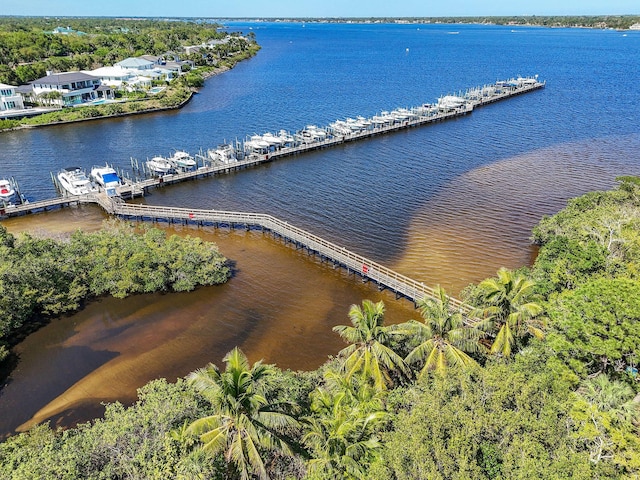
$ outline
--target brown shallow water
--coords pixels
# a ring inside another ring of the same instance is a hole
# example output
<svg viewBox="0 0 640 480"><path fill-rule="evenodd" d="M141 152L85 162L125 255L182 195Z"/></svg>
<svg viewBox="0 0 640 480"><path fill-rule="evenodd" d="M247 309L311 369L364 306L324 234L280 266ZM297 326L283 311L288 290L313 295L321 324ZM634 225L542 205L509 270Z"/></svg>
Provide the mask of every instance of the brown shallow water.
<svg viewBox="0 0 640 480"><path fill-rule="evenodd" d="M178 227L178 234L197 234L207 240L215 241L233 264L234 276L226 285L203 288L190 293L140 295L122 300L106 298L93 302L77 314L56 320L27 338L14 349L21 359L0 396L1 426L5 432L50 418L53 424L66 425L100 412L96 405L103 401L134 401L137 388L154 378L163 377L173 380L209 362L219 363L226 352L238 344L253 362L262 358L283 368L314 369L344 346L331 327L348 322L347 313L349 306L366 298L386 301L388 323L398 323L416 316L412 304L404 300L396 301L392 293L382 292L339 269L335 270L319 263L304 253L258 232L218 231ZM85 229L99 228L104 216L96 207L84 207L6 221L4 225L14 232L26 228L59 233L81 226Z"/></svg>
<svg viewBox="0 0 640 480"><path fill-rule="evenodd" d="M414 215L408 227L407 242L403 255L391 266L403 273L431 285L440 284L455 294L470 283L492 276L500 267L515 268L530 264L535 260L536 248L530 242L532 228L537 224L542 216L554 214L566 205L567 200L589 191L608 189L614 187L616 175L640 175L640 165L637 158L638 138L634 136L592 140L584 143L570 143L531 152L484 166L461 175L443 187L440 192Z"/></svg>
<svg viewBox="0 0 640 480"><path fill-rule="evenodd" d="M235 274L229 283L188 293L141 295L122 300L106 298L90 303L81 313L55 320L27 338L14 349L20 360L0 393L0 432L7 434L48 419L55 425L67 426L101 414L101 401L133 402L138 388L158 376L173 380L209 362L220 363L225 353L238 344L253 362L262 358L283 368L314 369L344 346L330 327L347 322L348 307L367 298L385 300L389 324L418 317L411 304L326 265L262 233L176 227L167 229L169 233L192 234L217 243L232 263ZM563 207L567 199L585 192L612 187L616 175L639 173L628 170L630 153L637 147L637 138L562 145L525 154L467 172L446 185L409 220L404 251L390 267L430 285L441 283L455 294L470 282L493 275L500 266L515 267L532 262L535 253L529 242L530 231L542 215L551 214ZM9 231L43 231L62 234L80 228L87 230L97 229L106 217L97 207L87 206L3 221Z"/></svg>

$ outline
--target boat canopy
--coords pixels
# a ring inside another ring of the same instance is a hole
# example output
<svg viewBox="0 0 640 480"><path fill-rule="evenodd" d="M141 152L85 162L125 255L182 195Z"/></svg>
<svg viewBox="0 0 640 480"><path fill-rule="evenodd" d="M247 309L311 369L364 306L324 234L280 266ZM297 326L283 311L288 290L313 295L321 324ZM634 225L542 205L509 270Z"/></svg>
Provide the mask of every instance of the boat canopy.
<svg viewBox="0 0 640 480"><path fill-rule="evenodd" d="M118 183L121 181L116 173L105 173L103 176L103 181L106 186L106 184L115 183L113 182Z"/></svg>

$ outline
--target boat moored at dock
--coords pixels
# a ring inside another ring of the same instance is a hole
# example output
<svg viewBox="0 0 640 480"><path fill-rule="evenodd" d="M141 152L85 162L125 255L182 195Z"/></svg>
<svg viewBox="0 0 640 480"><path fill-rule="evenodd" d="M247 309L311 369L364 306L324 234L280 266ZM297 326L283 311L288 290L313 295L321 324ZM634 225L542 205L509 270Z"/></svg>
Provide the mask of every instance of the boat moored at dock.
<svg viewBox="0 0 640 480"><path fill-rule="evenodd" d="M0 179L0 201L7 203L11 202L14 198L16 193L15 187L11 181L6 179Z"/></svg>
<svg viewBox="0 0 640 480"><path fill-rule="evenodd" d="M236 151L233 145L229 144L225 144L219 146L215 149L208 150L208 155L209 159L215 164L228 164L236 162L237 158Z"/></svg>
<svg viewBox="0 0 640 480"><path fill-rule="evenodd" d="M104 166L92 168L90 176L96 184L104 189L109 197L118 196L117 187L123 184L115 169L107 165Z"/></svg>
<svg viewBox="0 0 640 480"><path fill-rule="evenodd" d="M97 191L96 187L87 176L85 171L79 167L68 167L61 171L57 175L58 183L67 194L72 195L79 195L88 194Z"/></svg>
<svg viewBox="0 0 640 480"><path fill-rule="evenodd" d="M546 84L536 77L520 77L470 89L464 93L442 96L435 104L425 103L416 107L382 111L370 118L359 116L336 121L325 127L310 125L292 134L282 129L276 134L268 133L246 137L245 141L229 142L191 157L186 151L176 151L169 159L159 156L141 163L142 169L136 159L130 158L134 173L151 173L154 178L141 178L137 175L135 181L124 172L118 174L112 167L93 167L90 177L111 196L132 197L145 194L146 189L219 174L223 174L310 151L337 146L347 142L353 142L376 136L457 118L471 113L475 108L518 95L544 88ZM32 207L24 206L3 213L12 215L33 211ZM53 201L56 205L65 202Z"/></svg>
<svg viewBox="0 0 640 480"><path fill-rule="evenodd" d="M197 163L193 157L188 153L184 151L176 151L172 156L168 158L168 162L171 163L174 168L184 170L190 170L194 169L197 165Z"/></svg>
<svg viewBox="0 0 640 480"><path fill-rule="evenodd" d="M171 162L167 159L160 156L156 156L146 162L146 165L150 172L155 175L164 175L168 173L172 170L173 166Z"/></svg>

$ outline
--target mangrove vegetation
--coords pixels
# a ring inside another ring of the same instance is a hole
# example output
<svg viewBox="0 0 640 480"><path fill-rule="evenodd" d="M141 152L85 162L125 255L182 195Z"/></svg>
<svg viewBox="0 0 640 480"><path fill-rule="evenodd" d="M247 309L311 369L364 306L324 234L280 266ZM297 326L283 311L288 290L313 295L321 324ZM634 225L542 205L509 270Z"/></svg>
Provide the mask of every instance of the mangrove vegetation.
<svg viewBox="0 0 640 480"><path fill-rule="evenodd" d="M104 295L110 295L119 298L138 293L190 291L201 285L212 285L226 282L230 275L230 270L215 244L205 242L195 237L167 236L164 231L144 226L136 228L122 221L108 221L100 231L93 233L76 232L66 239L43 238L26 234L15 237L0 225L0 363L9 353L8 347L25 333L33 330L53 317L77 311L90 299Z"/></svg>

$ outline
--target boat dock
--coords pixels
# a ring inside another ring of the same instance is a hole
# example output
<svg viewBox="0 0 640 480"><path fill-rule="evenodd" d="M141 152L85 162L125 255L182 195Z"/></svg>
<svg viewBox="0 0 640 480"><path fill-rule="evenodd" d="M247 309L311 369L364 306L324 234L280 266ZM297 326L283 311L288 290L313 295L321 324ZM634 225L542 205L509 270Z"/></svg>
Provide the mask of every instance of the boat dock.
<svg viewBox="0 0 640 480"><path fill-rule="evenodd" d="M209 150L207 155L199 154L195 156L204 165L197 169L158 176L136 182L128 181L129 186L121 188L121 194L127 196L143 195L145 190L152 187L161 187L170 184L239 170L314 150L329 148L345 143L357 141L376 136L456 118L471 113L475 108L519 95L537 90L545 87L545 82L539 82L536 77L529 77L473 88L457 96L452 95L441 97L436 104L427 104L409 109L399 109L368 119L358 118L362 123L354 129L355 122L335 122L324 128L310 126L294 134L270 138L280 138L283 143L274 145L265 142L261 145L254 140L249 140L232 145L224 145L233 151L233 156L225 158L215 158L214 150Z"/></svg>
<svg viewBox="0 0 640 480"><path fill-rule="evenodd" d="M258 228L295 245L320 259L362 277L363 281L374 281L381 289L386 288L415 303L427 297L436 298L433 289L373 261L269 215L262 214L128 204L123 199L143 195L148 188L229 172L313 150L332 147L340 144L467 115L477 107L543 88L546 83L537 81L537 76L504 81L469 90L463 94L441 97L436 104L427 104L409 109L399 109L367 119L362 117L335 122L322 129L311 125L292 136L282 131L278 137L273 135L255 136L240 145L225 145L223 150L208 150L207 156L197 155L203 166L192 169L135 181L124 177L122 185L117 187L118 197L108 197L105 192L74 196L67 196L35 202L0 207L0 216L8 217L27 214L82 203L98 203L108 214L140 220L161 221L234 228ZM468 316L472 308L454 298L450 298L451 306Z"/></svg>
<svg viewBox="0 0 640 480"><path fill-rule="evenodd" d="M498 82L471 89L457 95L449 95L439 98L437 103L427 104L409 109L400 108L390 112L385 112L368 119L363 118L339 120L323 128L310 125L292 135L282 131L276 136L270 134L256 135L245 141L227 145L195 155L199 167L188 169L178 168L171 172L146 178L132 179L118 170L124 183L117 188L117 193L124 198L144 196L146 189L231 172L314 150L329 148L345 143L452 119L471 113L475 108L543 88L546 83L538 81L537 76ZM39 211L33 204L40 205L39 209L70 204L81 200L64 197L20 205L9 205L0 215L11 216ZM131 159L132 166L146 163Z"/></svg>

